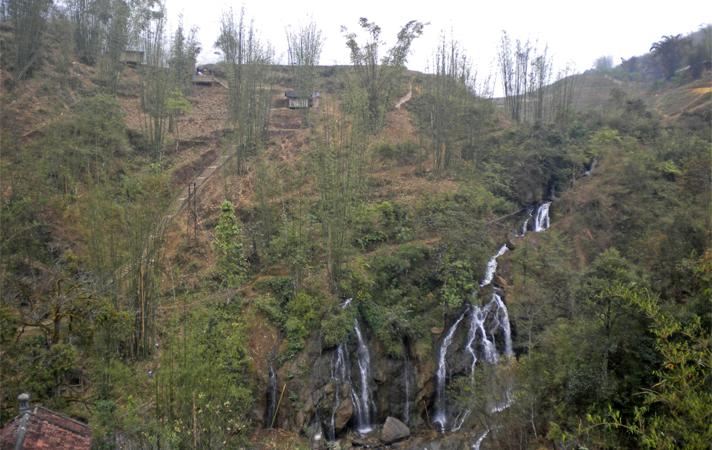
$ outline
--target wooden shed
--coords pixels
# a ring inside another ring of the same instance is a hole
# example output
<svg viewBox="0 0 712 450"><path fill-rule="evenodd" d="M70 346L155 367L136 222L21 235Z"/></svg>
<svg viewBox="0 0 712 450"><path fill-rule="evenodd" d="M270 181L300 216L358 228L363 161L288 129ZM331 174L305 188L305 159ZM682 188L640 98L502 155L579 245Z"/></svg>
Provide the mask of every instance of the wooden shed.
<svg viewBox="0 0 712 450"><path fill-rule="evenodd" d="M285 92L285 96L288 101L288 107L291 109L301 109L313 107L317 107L319 102L320 94L318 91L315 91L310 94L303 94L298 92L294 90L290 90Z"/></svg>

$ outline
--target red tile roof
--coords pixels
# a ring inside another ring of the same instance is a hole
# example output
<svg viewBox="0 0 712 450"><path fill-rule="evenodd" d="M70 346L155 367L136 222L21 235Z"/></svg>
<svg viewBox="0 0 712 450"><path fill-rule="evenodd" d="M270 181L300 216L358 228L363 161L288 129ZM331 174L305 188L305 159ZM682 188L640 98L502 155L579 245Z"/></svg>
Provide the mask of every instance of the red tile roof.
<svg viewBox="0 0 712 450"><path fill-rule="evenodd" d="M82 450L91 448L91 432L89 427L85 424L40 406L35 406L6 424L0 431L0 450L6 450L25 449Z"/></svg>

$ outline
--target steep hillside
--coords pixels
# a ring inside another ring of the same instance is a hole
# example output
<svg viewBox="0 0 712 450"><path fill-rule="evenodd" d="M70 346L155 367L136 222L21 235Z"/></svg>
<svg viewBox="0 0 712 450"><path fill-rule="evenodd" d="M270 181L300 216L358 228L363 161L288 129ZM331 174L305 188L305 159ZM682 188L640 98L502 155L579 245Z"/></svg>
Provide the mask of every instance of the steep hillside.
<svg viewBox="0 0 712 450"><path fill-rule="evenodd" d="M119 448L570 448L703 448L709 441L711 228L710 219L710 109L712 74L653 83L599 71L574 76L576 110L533 123L507 116L497 102L472 95L472 88L453 74L425 75L390 67L371 91L361 68L316 66L310 86L321 93L317 106L290 110L284 96L306 76L295 68L256 63L239 68L252 84L235 96L236 67L210 66L219 84L177 88L153 106L147 98L161 88L167 68L122 67L113 92L95 67L72 59L68 66L50 57L29 80L17 82L3 69L0 199L2 204L0 420L15 417L14 393L29 390L37 401L90 424L96 447ZM265 122L250 123L266 110Z"/></svg>

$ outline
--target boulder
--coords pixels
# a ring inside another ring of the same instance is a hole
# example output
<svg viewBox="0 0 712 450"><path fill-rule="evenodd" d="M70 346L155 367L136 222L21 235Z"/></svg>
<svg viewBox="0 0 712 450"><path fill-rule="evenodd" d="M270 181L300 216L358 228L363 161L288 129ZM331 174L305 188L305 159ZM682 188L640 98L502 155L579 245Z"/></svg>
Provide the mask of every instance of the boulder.
<svg viewBox="0 0 712 450"><path fill-rule="evenodd" d="M406 438L410 436L410 431L407 425L394 417L388 416L384 424L381 433L381 439L384 443L389 444Z"/></svg>
<svg viewBox="0 0 712 450"><path fill-rule="evenodd" d="M334 428L337 433L341 431L349 421L353 414L353 405L350 397L346 397L339 405L335 413L334 420Z"/></svg>

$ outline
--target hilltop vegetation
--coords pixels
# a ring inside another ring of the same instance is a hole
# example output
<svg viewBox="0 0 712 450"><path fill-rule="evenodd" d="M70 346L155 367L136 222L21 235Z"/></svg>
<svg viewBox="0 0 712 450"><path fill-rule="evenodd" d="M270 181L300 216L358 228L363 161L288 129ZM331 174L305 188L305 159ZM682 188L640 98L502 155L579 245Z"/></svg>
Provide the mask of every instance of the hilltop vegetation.
<svg viewBox="0 0 712 450"><path fill-rule="evenodd" d="M343 31L352 67L318 66L322 37L317 24L308 24L289 35L289 66L275 66L272 47L251 26L246 12L224 14L217 44L225 60L209 69L219 83L200 87L192 84L199 44L182 24L166 38L164 4L154 1L66 2L7 0L0 4L1 83L0 172L0 424L15 418L17 393L31 392L33 400L89 423L96 448L307 448L318 436L356 446L363 413L334 371L341 351L355 368L370 350L373 427L391 416L403 418L415 436L402 448L419 448L437 439L454 448L468 447L482 434L482 448L705 448L712 439L710 317L712 254L710 247L711 87L709 26L689 36L665 36L645 54L614 67L604 60L584 75L565 70L552 81L550 58L525 43L504 37L500 49L501 72L513 82L504 99L492 100L489 86L476 81L467 52L456 42L443 40L434 51L435 69L426 75L404 69L412 42L427 29L421 21L406 22L392 48L383 48L378 25L362 17L357 32ZM501 352L500 364L481 362L470 372L466 329L452 324L499 292L511 323L513 356ZM438 354L449 329L453 329L445 397L449 408L467 411L456 434L436 435ZM532 209L551 202L551 228L541 234L520 232ZM319 107L289 110L282 96L287 89L308 96L319 90ZM481 280L490 259L507 242L491 285ZM122 49L144 48L143 64L124 65ZM507 406L491 409L489 395L506 392ZM532 83L517 86L514 75L536 73Z"/></svg>

